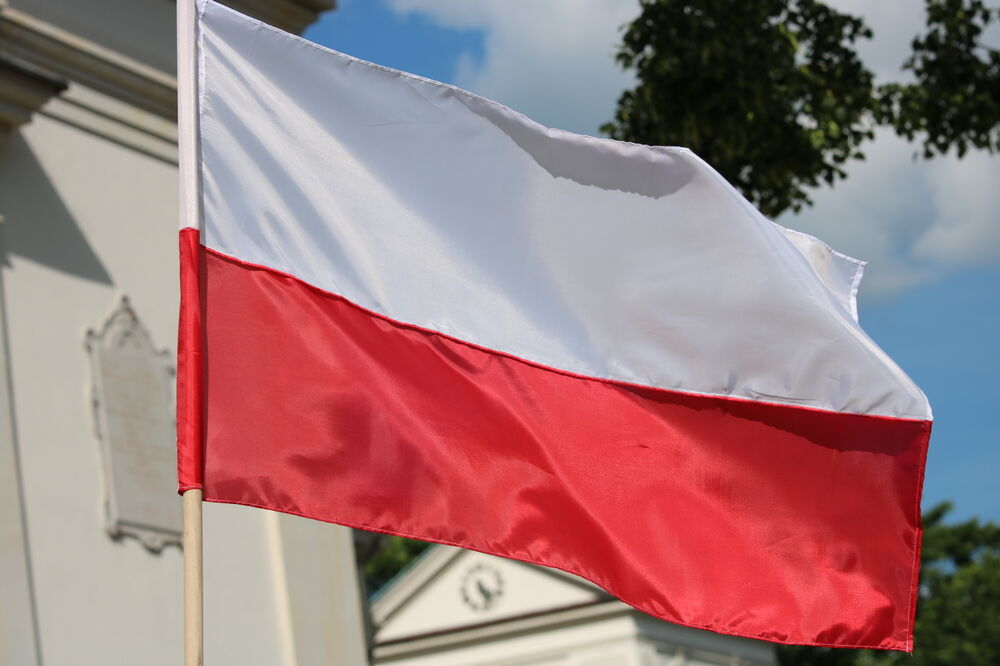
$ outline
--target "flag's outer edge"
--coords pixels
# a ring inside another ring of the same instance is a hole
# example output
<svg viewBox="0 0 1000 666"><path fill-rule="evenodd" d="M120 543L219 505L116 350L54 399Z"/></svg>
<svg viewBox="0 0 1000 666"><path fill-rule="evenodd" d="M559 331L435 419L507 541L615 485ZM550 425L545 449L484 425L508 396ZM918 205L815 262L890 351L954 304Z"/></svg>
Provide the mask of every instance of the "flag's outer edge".
<svg viewBox="0 0 1000 666"><path fill-rule="evenodd" d="M921 448L917 470L918 475L914 506L914 519L916 527L914 532L913 557L911 572L910 589L907 612L908 628L905 647L902 651L912 654L914 650L915 623L920 585L921 557L924 532L921 505L926 472L926 465L929 448L930 429L933 425L930 421L926 440Z"/></svg>
<svg viewBox="0 0 1000 666"><path fill-rule="evenodd" d="M180 487L179 492L202 487L203 471L203 334L199 262L193 259L198 240L196 234L181 234L180 243L195 243L195 248L180 248L180 293L181 299L179 319L177 384L177 445L179 478L198 480ZM204 68L200 66L200 15L204 8L204 0L177 0L177 45L179 222L181 228L200 229L202 216L199 127L200 115L200 76Z"/></svg>

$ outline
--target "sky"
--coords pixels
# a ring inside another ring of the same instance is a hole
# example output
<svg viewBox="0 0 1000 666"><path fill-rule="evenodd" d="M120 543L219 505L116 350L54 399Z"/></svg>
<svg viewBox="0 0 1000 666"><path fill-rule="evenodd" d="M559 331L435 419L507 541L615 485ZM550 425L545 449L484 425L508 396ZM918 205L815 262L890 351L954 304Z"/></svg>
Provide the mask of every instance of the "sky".
<svg viewBox="0 0 1000 666"><path fill-rule="evenodd" d="M867 332L917 383L929 397L935 417L924 489L925 509L947 499L955 503L953 519L980 517L1000 522L1000 419L993 418L991 392L1000 375L1000 156L981 153L916 160L916 146L881 130L863 149L868 159L850 164L846 180L810 193L816 205L797 214L784 214L777 222L817 236L841 251L869 262L859 295L860 321ZM455 85L500 102L548 126L593 135L613 116L616 100L635 81L612 61L622 26L638 14L638 0L475 0L340 0L338 9L325 15L304 34L313 41L363 59ZM864 17L876 35L858 50L879 81L902 80L901 65L924 20L923 3L916 0L827 0L835 8ZM988 44L1000 48L1000 30L995 26L986 36Z"/></svg>

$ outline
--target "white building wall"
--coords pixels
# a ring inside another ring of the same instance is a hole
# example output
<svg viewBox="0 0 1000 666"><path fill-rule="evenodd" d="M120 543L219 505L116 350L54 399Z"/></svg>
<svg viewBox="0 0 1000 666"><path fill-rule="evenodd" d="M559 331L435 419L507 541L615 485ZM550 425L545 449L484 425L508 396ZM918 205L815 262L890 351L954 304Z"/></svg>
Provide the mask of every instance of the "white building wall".
<svg viewBox="0 0 1000 666"><path fill-rule="evenodd" d="M492 635L487 632L471 632L461 637L454 635L405 644L381 647L376 650L376 663L385 665L398 664L402 666L639 666L635 643L634 624L626 613L620 613L597 619L590 617L584 619L576 618L562 625L523 626L503 635Z"/></svg>
<svg viewBox="0 0 1000 666"><path fill-rule="evenodd" d="M174 355L177 325L177 172L172 144L173 121L115 96L111 83L102 93L73 79L73 55L57 71L70 86L32 114L29 122L0 137L0 296L0 330L6 337L6 350L0 348L9 378L0 394L0 658L2 666L176 665L182 656L182 560L180 548L171 544L157 554L133 538L112 539L105 530L103 465L90 394L91 369L85 343L86 330L100 327L125 294L156 344ZM276 666L368 663L350 533L342 528L242 507L205 504L205 663ZM9 23L0 15L0 53L31 60L31 43L12 31L18 26L40 26L73 48L115 49L114 43L96 45L73 41L72 20L61 26L39 25L34 17L22 13ZM142 0L153 10L171 17L150 45L173 44L172 2ZM48 14L79 12L81 5L71 0L44 0ZM147 22L133 26L135 40L159 24ZM154 490L169 502L180 502L173 487ZM14 1L14 9L33 10L33 3ZM128 58L108 57L129 72ZM39 59L64 56L52 50Z"/></svg>
<svg viewBox="0 0 1000 666"><path fill-rule="evenodd" d="M110 540L103 527L101 461L88 399L89 369L83 343L86 328L99 326L122 294L127 294L157 343L173 350L176 333L176 168L41 116L0 145L0 198L4 212L4 292L22 486L44 664L176 664L180 656L181 616L181 554L175 546L154 555L134 539ZM282 664L275 605L263 513L211 505L206 507L206 656L225 663Z"/></svg>
<svg viewBox="0 0 1000 666"><path fill-rule="evenodd" d="M774 645L755 640L717 634L661 621L636 610L600 591L596 586L572 575L530 564L444 546L433 546L389 585L371 606L375 630L374 664L402 666L774 666ZM492 591L488 608L475 595L477 580Z"/></svg>

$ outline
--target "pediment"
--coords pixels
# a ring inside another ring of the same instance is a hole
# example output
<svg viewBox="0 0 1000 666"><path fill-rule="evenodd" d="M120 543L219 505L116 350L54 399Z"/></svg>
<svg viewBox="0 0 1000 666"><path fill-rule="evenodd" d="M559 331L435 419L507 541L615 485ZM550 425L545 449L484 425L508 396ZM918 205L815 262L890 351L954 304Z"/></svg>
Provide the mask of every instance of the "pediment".
<svg viewBox="0 0 1000 666"><path fill-rule="evenodd" d="M591 583L565 572L449 546L434 546L417 562L397 579L371 606L376 626L376 643L548 613L607 600L611 597Z"/></svg>

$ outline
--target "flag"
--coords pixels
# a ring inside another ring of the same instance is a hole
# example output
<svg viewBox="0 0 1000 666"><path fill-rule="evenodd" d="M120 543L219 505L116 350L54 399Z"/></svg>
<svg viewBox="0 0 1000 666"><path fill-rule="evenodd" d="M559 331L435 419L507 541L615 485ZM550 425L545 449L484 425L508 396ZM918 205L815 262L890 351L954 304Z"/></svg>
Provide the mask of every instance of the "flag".
<svg viewBox="0 0 1000 666"><path fill-rule="evenodd" d="M685 148L641 146L557 131L470 92L332 52L207 0L199 3L193 53L181 61L182 220L178 408L180 489L202 488L206 500L259 507L373 531L447 544L558 568L584 577L641 611L686 626L785 643L911 650L921 533L919 499L932 415L923 393L859 327L855 299L864 264L763 217L704 161Z"/></svg>

